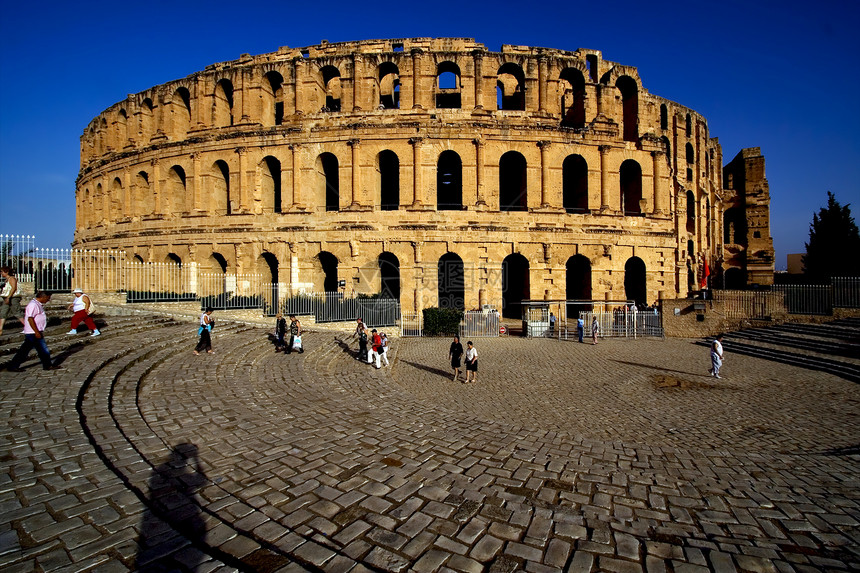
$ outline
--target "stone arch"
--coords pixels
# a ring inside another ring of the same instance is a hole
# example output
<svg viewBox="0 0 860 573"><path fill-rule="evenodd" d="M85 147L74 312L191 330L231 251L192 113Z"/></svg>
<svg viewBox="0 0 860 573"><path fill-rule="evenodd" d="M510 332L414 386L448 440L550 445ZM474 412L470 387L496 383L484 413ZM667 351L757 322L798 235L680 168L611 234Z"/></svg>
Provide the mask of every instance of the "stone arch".
<svg viewBox="0 0 860 573"><path fill-rule="evenodd" d="M522 319L522 301L530 299L529 262L525 257L517 252L506 256L502 263L502 315L506 318Z"/></svg>
<svg viewBox="0 0 860 573"><path fill-rule="evenodd" d="M586 160L580 155L573 154L566 157L563 163L563 205L567 213L584 213L588 212L588 168Z"/></svg>
<svg viewBox="0 0 860 573"><path fill-rule="evenodd" d="M747 228L746 221L742 209L738 207L731 207L725 211L723 216L724 236L724 243L731 244L745 245L747 242Z"/></svg>
<svg viewBox="0 0 860 573"><path fill-rule="evenodd" d="M392 62L384 62L379 65L378 72L379 107L383 109L400 109L400 88L399 67Z"/></svg>
<svg viewBox="0 0 860 573"><path fill-rule="evenodd" d="M590 259L580 253L569 258L566 263L566 299L584 301L592 300L592 271ZM567 306L567 316L570 318L576 318L579 312L591 310L591 305L570 303Z"/></svg>
<svg viewBox="0 0 860 573"><path fill-rule="evenodd" d="M263 213L282 213L282 207L281 162L276 158L272 156L265 156L260 164L261 179L262 209Z"/></svg>
<svg viewBox="0 0 860 573"><path fill-rule="evenodd" d="M497 72L497 99L498 109L503 110L525 110L525 75L522 68L519 64L509 62L502 65Z"/></svg>
<svg viewBox="0 0 860 573"><path fill-rule="evenodd" d="M455 63L451 61L443 61L437 65L435 92L435 108L444 108L457 109L461 108L461 72L459 66Z"/></svg>
<svg viewBox="0 0 860 573"><path fill-rule="evenodd" d="M463 208L462 197L462 162L459 154L452 150L445 150L439 156L437 164L437 210L460 210Z"/></svg>
<svg viewBox="0 0 860 573"><path fill-rule="evenodd" d="M324 152L317 157L316 164L317 181L316 188L316 206L323 208L326 211L338 211L340 207L340 202L339 165L337 157L333 154L329 152Z"/></svg>
<svg viewBox="0 0 860 573"><path fill-rule="evenodd" d="M315 290L322 290L322 292L338 292L338 271L339 261L335 255L327 251L322 251L316 256L317 274L314 284Z"/></svg>
<svg viewBox="0 0 860 573"><path fill-rule="evenodd" d="M341 76L339 69L332 65L328 65L321 68L320 72L325 99L324 110L334 112L341 112L342 95Z"/></svg>
<svg viewBox="0 0 860 573"><path fill-rule="evenodd" d="M668 129L668 109L666 104L661 104L660 109L660 129L664 131Z"/></svg>
<svg viewBox="0 0 860 573"><path fill-rule="evenodd" d="M686 193L686 230L691 233L695 233L696 213L696 204L694 192L689 189Z"/></svg>
<svg viewBox="0 0 860 573"><path fill-rule="evenodd" d="M185 170L180 165L174 165L169 169L165 183L166 190L166 194L168 198L168 213L174 216L179 216L187 211L186 198L187 191Z"/></svg>
<svg viewBox="0 0 860 573"><path fill-rule="evenodd" d="M112 182L109 197L110 212L106 215L110 221L114 222L123 217L124 211L124 187L120 178L119 177L115 177Z"/></svg>
<svg viewBox="0 0 860 573"><path fill-rule="evenodd" d="M585 112L585 79L583 73L578 68L568 68L563 69L559 77L560 107L562 118L561 126L566 127L581 128L585 126L586 119Z"/></svg>
<svg viewBox="0 0 860 573"><path fill-rule="evenodd" d="M642 183L642 171L640 165L635 160L629 159L624 161L621 165L619 173L620 181L620 188L621 210L626 215L641 215Z"/></svg>
<svg viewBox="0 0 860 573"><path fill-rule="evenodd" d="M191 105L191 95L187 88L180 86L174 92L171 99L169 107L169 112L171 120L170 131L173 139L178 140L185 139L187 133L190 127L192 114Z"/></svg>
<svg viewBox="0 0 860 573"><path fill-rule="evenodd" d="M451 308L461 310L465 310L465 286L464 267L462 258L454 252L448 252L441 256L438 262L437 272L438 282L438 306L442 308Z"/></svg>
<svg viewBox="0 0 860 573"><path fill-rule="evenodd" d="M394 298L399 300L401 292L400 265L399 259L391 252L385 251L380 254L377 260L380 276L380 292L386 297Z"/></svg>
<svg viewBox="0 0 860 573"><path fill-rule="evenodd" d="M724 289L734 290L743 289L746 285L746 277L743 269L735 267L731 267L724 272Z"/></svg>
<svg viewBox="0 0 860 573"><path fill-rule="evenodd" d="M632 255L625 264L625 272L624 279L625 295L626 299L634 301L637 306L647 304L647 276L645 263L638 257Z"/></svg>
<svg viewBox="0 0 860 573"><path fill-rule="evenodd" d="M501 211L527 211L527 163L525 157L517 151L509 151L501 156L499 163L499 195Z"/></svg>
<svg viewBox="0 0 860 573"><path fill-rule="evenodd" d="M384 211L391 210L398 210L400 205L400 168L399 159L396 153L390 150L383 150L377 156L377 168L379 175L380 205L380 209Z"/></svg>
<svg viewBox="0 0 860 573"><path fill-rule="evenodd" d="M234 90L232 82L226 78L218 81L215 86L213 102L213 127L226 127L234 125L233 105L234 103Z"/></svg>
<svg viewBox="0 0 860 573"><path fill-rule="evenodd" d="M130 211L133 216L138 216L147 215L152 213L153 198L151 192L148 172L140 170L135 176L132 188Z"/></svg>
<svg viewBox="0 0 860 573"><path fill-rule="evenodd" d="M154 105L152 101L149 97L145 97L142 101L139 107L139 113L138 136L144 141L149 140L154 132L153 117Z"/></svg>
<svg viewBox="0 0 860 573"><path fill-rule="evenodd" d="M216 215L228 215L232 214L233 210L231 199L230 178L230 173L229 166L225 160L216 160L212 166L212 173L211 177L213 182L212 189L212 207Z"/></svg>
<svg viewBox="0 0 860 573"><path fill-rule="evenodd" d="M695 163L695 154L693 145L689 141L685 146L686 163L691 164Z"/></svg>
<svg viewBox="0 0 860 573"><path fill-rule="evenodd" d="M615 84L621 95L622 103L622 114L623 136L623 141L638 141L638 86L637 81L627 75L623 75L617 79Z"/></svg>
<svg viewBox="0 0 860 573"><path fill-rule="evenodd" d="M262 122L264 126L282 125L284 118L284 92L283 88L284 78L278 71L268 71L263 77L261 93L262 117Z"/></svg>
<svg viewBox="0 0 860 573"><path fill-rule="evenodd" d="M227 259L220 253L214 250L202 265L201 263L201 272L220 273L227 273L228 264Z"/></svg>
<svg viewBox="0 0 860 573"><path fill-rule="evenodd" d="M115 134L116 146L119 150L124 147L128 138L128 114L124 108L120 108L117 113L117 118L115 122Z"/></svg>
<svg viewBox="0 0 860 573"><path fill-rule="evenodd" d="M264 250L257 259L256 264L256 271L262 278L262 282L279 283L279 262L276 256L272 253Z"/></svg>

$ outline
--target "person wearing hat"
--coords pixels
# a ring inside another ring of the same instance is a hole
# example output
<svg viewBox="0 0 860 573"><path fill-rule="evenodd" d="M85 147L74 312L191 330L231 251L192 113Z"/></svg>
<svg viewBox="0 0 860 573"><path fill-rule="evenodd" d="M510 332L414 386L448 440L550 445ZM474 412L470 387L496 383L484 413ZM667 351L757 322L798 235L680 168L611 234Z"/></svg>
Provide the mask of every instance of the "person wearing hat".
<svg viewBox="0 0 860 573"><path fill-rule="evenodd" d="M91 300L88 295L84 294L81 288L74 288L73 293L75 298L72 303L67 308L74 313L71 320L71 329L67 334L72 335L77 334L77 329L80 323L84 322L87 327L91 330L91 336L97 336L101 334L90 315L92 306Z"/></svg>

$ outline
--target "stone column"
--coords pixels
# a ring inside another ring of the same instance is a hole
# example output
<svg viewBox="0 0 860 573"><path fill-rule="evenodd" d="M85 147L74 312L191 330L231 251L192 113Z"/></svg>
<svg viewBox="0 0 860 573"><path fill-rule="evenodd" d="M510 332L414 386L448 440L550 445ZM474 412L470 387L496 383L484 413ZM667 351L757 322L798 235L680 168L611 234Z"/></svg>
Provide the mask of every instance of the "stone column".
<svg viewBox="0 0 860 573"><path fill-rule="evenodd" d="M304 205L302 204L301 183L301 179L300 175L301 167L301 159L300 155L301 147L298 143L288 145L291 151L292 161L292 201L291 210L304 210Z"/></svg>
<svg viewBox="0 0 860 573"><path fill-rule="evenodd" d="M477 193L476 208L481 211L487 209L487 205L484 196L483 188L484 172L484 144L483 140L477 138L473 140L476 150L476 189Z"/></svg>
<svg viewBox="0 0 860 573"><path fill-rule="evenodd" d="M548 65L547 57L542 55L543 56L538 56L539 72L539 80L538 78L539 86L539 97L538 108L539 112L546 112L547 83Z"/></svg>
<svg viewBox="0 0 860 573"><path fill-rule="evenodd" d="M349 209L359 209L361 204L360 157L359 151L361 142L360 139L351 139L346 142L351 148L351 170L352 180L351 199Z"/></svg>
<svg viewBox="0 0 860 573"><path fill-rule="evenodd" d="M409 139L409 143L413 146L413 198L412 209L423 209L422 169L421 146L423 142L422 136Z"/></svg>
<svg viewBox="0 0 860 573"><path fill-rule="evenodd" d="M207 127L207 119L205 115L206 109L212 106L207 106L205 102L206 98L206 82L204 74L199 74L196 79L195 84L195 92L194 96L195 100L195 106L197 129L203 129Z"/></svg>
<svg viewBox="0 0 860 573"><path fill-rule="evenodd" d="M134 215L132 211L131 198L132 198L131 175L129 169L125 168L123 171L123 194L122 211L119 215L123 218L128 218Z"/></svg>
<svg viewBox="0 0 860 573"><path fill-rule="evenodd" d="M239 169L236 180L238 184L237 195L239 199L239 208L236 210L240 213L245 213L248 211L249 205L248 189L246 183L247 148L243 147L239 147L235 151L239 156Z"/></svg>
<svg viewBox="0 0 860 573"><path fill-rule="evenodd" d="M151 183L150 187L153 195L153 214L161 215L162 211L165 206L164 198L161 196L159 180L159 172L158 159L154 159L150 161L151 167Z"/></svg>
<svg viewBox="0 0 860 573"><path fill-rule="evenodd" d="M303 71L304 67L304 60L301 58L297 58L293 60L294 67L293 102L296 115L303 113L303 108L304 102L302 96L302 82L304 75Z"/></svg>
<svg viewBox="0 0 860 573"><path fill-rule="evenodd" d="M238 123L250 123L250 119L248 107L249 94L248 93L249 89L248 74L245 69L240 69L238 73L238 77L240 85L239 94L240 101L239 102L240 119ZM234 92L234 98L235 96L235 90Z"/></svg>
<svg viewBox="0 0 860 573"><path fill-rule="evenodd" d="M425 109L423 104L424 98L423 88L421 78L421 56L424 51L419 48L415 48L411 49L412 61L413 99L413 109Z"/></svg>
<svg viewBox="0 0 860 573"><path fill-rule="evenodd" d="M601 185L601 211L608 211L610 208L610 191L608 187L608 171L606 165L607 159L607 155L610 149L610 146L601 145L599 148L600 170L601 175L600 179Z"/></svg>
<svg viewBox="0 0 860 573"><path fill-rule="evenodd" d="M475 110L482 110L484 102L484 92L483 85L484 81L483 74L483 52L479 50L473 51L475 74L475 87ZM480 201L480 193L479 195L479 203Z"/></svg>
<svg viewBox="0 0 860 573"><path fill-rule="evenodd" d="M362 100L361 87L363 76L363 70L364 56L361 54L353 54L353 111L361 111L361 104Z"/></svg>
<svg viewBox="0 0 860 573"><path fill-rule="evenodd" d="M540 187L541 191L541 200L540 207L543 209L549 209L551 206L549 198L549 190L548 186L549 178L549 162L547 158L548 151L551 145L551 141L539 141L537 144L541 152L541 183Z"/></svg>
<svg viewBox="0 0 860 573"><path fill-rule="evenodd" d="M283 213L286 209L284 208L292 205L292 192L290 184L292 182L288 180L287 171L282 165L279 175L280 176L281 190L281 201L280 205L274 205L273 208L274 212ZM288 199L286 195L288 188L290 191L290 198Z"/></svg>
<svg viewBox="0 0 860 573"><path fill-rule="evenodd" d="M202 181L200 163L200 153L196 152L191 154L192 164L193 190L192 211L197 212L203 211L202 198Z"/></svg>
<svg viewBox="0 0 860 573"><path fill-rule="evenodd" d="M662 167L665 161L665 153L658 151L651 152L652 157L653 171L653 213L659 215L665 213L665 207L663 203L663 198L660 192L660 184L659 182L662 178Z"/></svg>

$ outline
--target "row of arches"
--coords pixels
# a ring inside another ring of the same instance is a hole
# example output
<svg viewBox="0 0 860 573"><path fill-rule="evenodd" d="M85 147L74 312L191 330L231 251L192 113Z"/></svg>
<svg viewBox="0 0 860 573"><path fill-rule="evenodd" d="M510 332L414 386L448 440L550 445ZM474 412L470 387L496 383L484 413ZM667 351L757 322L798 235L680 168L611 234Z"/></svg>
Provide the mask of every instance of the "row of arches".
<svg viewBox="0 0 860 573"><path fill-rule="evenodd" d="M232 181L236 175L225 160L217 160L198 175L204 179L201 188L206 197L194 198L185 169L179 165L170 166L156 193L155 182L149 172L142 170L134 174L128 194L121 178L115 177L106 190L100 182L92 189L84 188L82 213L91 212L95 222L105 219L113 221L124 217L164 213L182 214L206 204L206 210L218 215L229 215L239 211ZM503 211L527 211L529 206L528 164L524 155L516 151L508 151L501 156L498 165L498 185L499 209ZM440 211L465 209L463 163L459 153L446 149L437 157L435 207ZM567 213L585 213L596 206L589 204L589 167L585 158L577 153L565 157L562 163L562 206ZM317 156L312 173L313 206L326 211L338 211L341 205L340 162L336 154L325 152ZM397 154L389 149L377 153L375 164L376 177L375 202L381 210L399 210L404 203L401 187L401 163ZM283 167L280 160L272 156L265 156L258 165L260 194L263 212L284 213L292 203L284 194ZM627 215L642 215L642 169L636 160L628 159L621 164L619 172L619 194L621 209Z"/></svg>

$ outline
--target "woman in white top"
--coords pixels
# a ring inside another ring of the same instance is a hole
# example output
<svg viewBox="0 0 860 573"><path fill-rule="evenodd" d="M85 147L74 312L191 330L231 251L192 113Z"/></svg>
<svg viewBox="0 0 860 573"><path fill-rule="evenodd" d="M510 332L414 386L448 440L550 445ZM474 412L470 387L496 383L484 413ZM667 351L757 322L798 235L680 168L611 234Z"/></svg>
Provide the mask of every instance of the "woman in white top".
<svg viewBox="0 0 860 573"><path fill-rule="evenodd" d="M477 361L478 354L476 349L475 349L472 341L467 341L467 348L465 353L466 379L464 383L477 382L478 360Z"/></svg>
<svg viewBox="0 0 860 573"><path fill-rule="evenodd" d="M7 319L16 319L21 320L21 303L22 294L18 286L18 282L15 276L15 272L11 267L5 266L0 269L0 274L6 281L0 292L0 333L2 333L4 324Z"/></svg>
<svg viewBox="0 0 860 573"><path fill-rule="evenodd" d="M194 355L198 355L201 351L206 350L209 354L213 354L211 343L211 336L210 332L214 323L211 317L213 310L211 307L207 307L207 308L200 318L200 325L199 329L200 339L194 351Z"/></svg>

